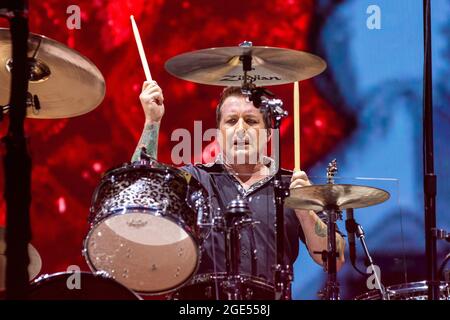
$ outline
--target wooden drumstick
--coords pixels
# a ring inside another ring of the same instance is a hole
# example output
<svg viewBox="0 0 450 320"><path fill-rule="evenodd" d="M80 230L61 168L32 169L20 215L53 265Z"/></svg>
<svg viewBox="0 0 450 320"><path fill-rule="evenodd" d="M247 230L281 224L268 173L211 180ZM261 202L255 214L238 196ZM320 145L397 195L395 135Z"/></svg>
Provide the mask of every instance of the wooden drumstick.
<svg viewBox="0 0 450 320"><path fill-rule="evenodd" d="M152 80L152 79L149 67L144 50L139 32L133 15L130 16L132 27L135 39L138 49L140 57L146 77L147 82Z"/></svg>
<svg viewBox="0 0 450 320"><path fill-rule="evenodd" d="M294 160L295 162L294 171L296 171L300 170L300 106L299 99L300 101L299 83L297 80L294 84Z"/></svg>

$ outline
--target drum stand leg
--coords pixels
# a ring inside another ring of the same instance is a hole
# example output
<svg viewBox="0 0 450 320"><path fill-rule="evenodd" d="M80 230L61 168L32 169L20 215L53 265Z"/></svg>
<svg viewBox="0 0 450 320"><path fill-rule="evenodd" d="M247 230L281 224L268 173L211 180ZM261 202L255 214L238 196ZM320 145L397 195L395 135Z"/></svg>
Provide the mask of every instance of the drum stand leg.
<svg viewBox="0 0 450 320"><path fill-rule="evenodd" d="M365 236L363 228L359 224L355 222L356 228L356 235L359 239L363 248L366 257L368 262L368 265L371 269L374 275L376 284L375 284L377 289L379 290L382 298L382 300L389 300L389 296L388 296L384 287L381 282L380 277L380 276L375 268L375 266L372 258L368 250L367 244L366 244L365 240Z"/></svg>
<svg viewBox="0 0 450 320"><path fill-rule="evenodd" d="M227 275L224 285L224 290L227 296L227 300L242 300L242 280L239 274L240 258L240 232L243 227L252 227L256 222L252 219L250 210L247 202L243 199L239 198L232 201L225 212L225 224L221 227L225 234L225 251Z"/></svg>
<svg viewBox="0 0 450 320"><path fill-rule="evenodd" d="M356 258L355 235L359 238L365 254L367 260L367 265L374 274L375 280L375 286L380 292L382 300L389 300L390 298L381 282L380 276L377 269L375 269L375 265L371 256L368 249L367 245L365 241L365 234L363 229L361 225L356 222L353 215L353 209L347 208L347 214L346 227L348 235L349 240L349 244L350 258L352 266L360 273L364 275L356 266Z"/></svg>
<svg viewBox="0 0 450 320"><path fill-rule="evenodd" d="M337 208L332 206L324 210L328 217L327 224L328 251L318 252L313 252L315 253L322 254L322 258L325 270L326 270L328 275L325 289L321 292L319 294L323 299L328 300L340 300L339 289L339 284L337 280L337 261L338 255L336 247L336 221L340 215L340 210Z"/></svg>
<svg viewBox="0 0 450 320"><path fill-rule="evenodd" d="M239 276L240 252L240 243L239 234L240 224L240 220L231 223L232 225L226 227L225 236L225 251L226 257L227 279L224 284L225 288L224 288L227 296L227 300L242 300L240 283L238 278Z"/></svg>

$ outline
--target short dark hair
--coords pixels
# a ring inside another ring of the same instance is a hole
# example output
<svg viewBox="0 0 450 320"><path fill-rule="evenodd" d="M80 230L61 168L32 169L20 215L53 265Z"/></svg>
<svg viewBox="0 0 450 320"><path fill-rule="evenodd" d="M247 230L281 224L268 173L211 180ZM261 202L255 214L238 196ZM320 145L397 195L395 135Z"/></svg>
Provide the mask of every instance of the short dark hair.
<svg viewBox="0 0 450 320"><path fill-rule="evenodd" d="M221 93L219 102L216 108L216 124L217 128L219 128L221 119L221 108L224 102L227 98L231 96L242 97L246 97L246 95L242 93L241 88L242 87L229 86L231 87L226 87ZM271 120L267 112L263 112L263 119L266 130L271 128Z"/></svg>

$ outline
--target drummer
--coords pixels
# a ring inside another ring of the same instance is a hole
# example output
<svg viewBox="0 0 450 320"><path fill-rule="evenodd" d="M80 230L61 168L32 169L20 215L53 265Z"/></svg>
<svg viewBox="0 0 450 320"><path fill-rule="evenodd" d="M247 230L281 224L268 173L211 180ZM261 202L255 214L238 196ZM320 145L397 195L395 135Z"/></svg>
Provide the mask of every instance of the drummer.
<svg viewBox="0 0 450 320"><path fill-rule="evenodd" d="M241 259L240 272L263 278L270 283L274 279L272 266L276 264L275 208L272 183L275 166L273 159L264 156L260 141L270 140L270 120L244 96L239 87L228 87L223 92L217 107L216 118L221 152L214 163L205 164L187 165L181 168L194 176L208 190L214 208L221 207L222 213L228 204L239 196L246 197L253 215L253 219L260 222L256 227L253 235L245 229L241 235ZM327 228L325 215L313 211L284 208L285 218L285 262L292 266L298 256L299 238L305 243L312 258L319 265L323 264L321 252L327 249ZM155 81L145 81L139 98L145 114L145 125L132 160L139 160L142 146L146 148L149 155L157 159L158 134L164 111L164 100L162 90ZM226 272L224 256L224 238L217 234L216 241L212 242L210 237L204 242L201 262L198 273ZM307 186L312 185L304 171L293 172L282 170L283 175L291 187ZM337 260L337 270L341 268L344 262L344 254L345 242L341 234L336 232L336 243L339 256ZM245 160L236 162L237 158Z"/></svg>

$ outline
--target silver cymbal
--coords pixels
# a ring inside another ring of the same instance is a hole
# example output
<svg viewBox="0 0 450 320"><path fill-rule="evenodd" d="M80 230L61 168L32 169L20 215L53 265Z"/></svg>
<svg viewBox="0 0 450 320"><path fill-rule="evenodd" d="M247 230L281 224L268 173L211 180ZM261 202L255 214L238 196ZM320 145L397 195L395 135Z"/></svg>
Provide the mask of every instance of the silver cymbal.
<svg viewBox="0 0 450 320"><path fill-rule="evenodd" d="M42 267L42 261L40 256L37 250L30 244L28 244L28 251L30 262L28 266L28 270L29 276L30 281L36 277L39 273ZM7 264L6 255L5 228L0 228L0 290L5 290L6 270L6 262Z"/></svg>
<svg viewBox="0 0 450 320"><path fill-rule="evenodd" d="M40 103L40 111L32 107L27 107L27 118L51 119L72 117L84 114L91 111L101 103L105 94L105 81L100 71L90 60L72 49L56 41L41 35L29 33L28 52L29 62L32 66L29 85L29 92L33 95L37 95ZM12 60L10 29L0 27L0 106L9 104Z"/></svg>
<svg viewBox="0 0 450 320"><path fill-rule="evenodd" d="M324 185L316 185L301 187L290 189L290 196L285 199L285 206L290 208L320 211L324 210L327 206L334 206L340 210L352 208L354 209L367 207L382 203L390 198L390 194L388 192L381 189L365 186L342 184L326 184Z"/></svg>
<svg viewBox="0 0 450 320"><path fill-rule="evenodd" d="M252 71L248 72L250 79L257 86L265 86L286 84L308 79L322 73L326 68L326 62L318 56L305 52L282 48L259 46L239 47L222 47L205 49L181 54L170 59L166 62L165 67L168 72L177 77L186 80L202 84L222 86L240 86L244 77L242 62L239 56L246 55L252 55Z"/></svg>

